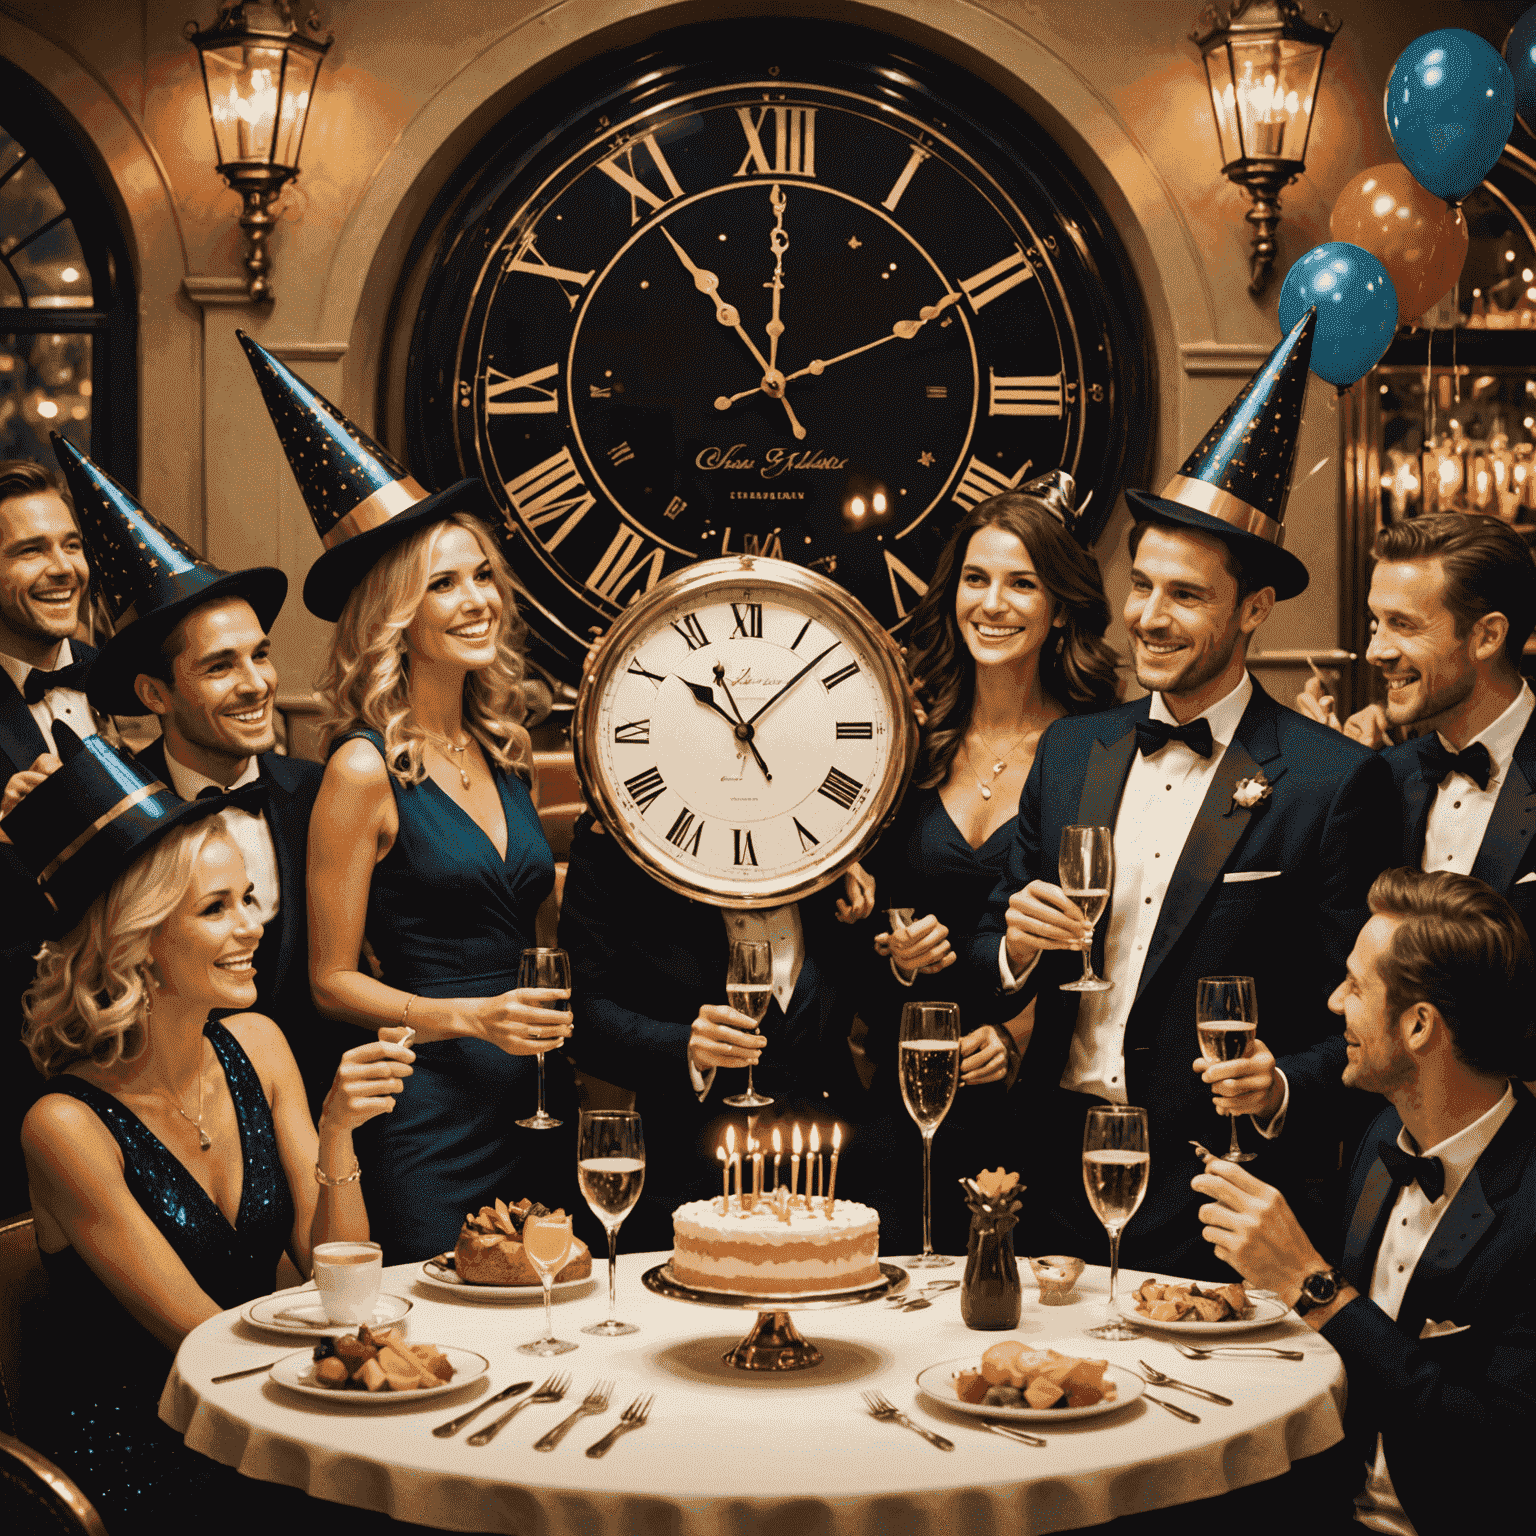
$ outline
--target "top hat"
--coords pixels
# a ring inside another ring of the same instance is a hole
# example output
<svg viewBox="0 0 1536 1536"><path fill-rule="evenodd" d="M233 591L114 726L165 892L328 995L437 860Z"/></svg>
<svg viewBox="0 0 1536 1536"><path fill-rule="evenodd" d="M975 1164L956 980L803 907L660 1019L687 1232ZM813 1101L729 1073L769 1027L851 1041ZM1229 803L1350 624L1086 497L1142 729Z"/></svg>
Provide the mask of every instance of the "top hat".
<svg viewBox="0 0 1536 1536"><path fill-rule="evenodd" d="M303 589L304 604L316 617L335 622L351 593L383 554L417 531L456 512L467 512L495 525L500 513L479 478L466 478L435 494L423 489L394 458L321 395L244 332L235 332L254 372L271 419L325 550L308 572Z"/></svg>
<svg viewBox="0 0 1536 1536"><path fill-rule="evenodd" d="M1126 493L1138 517L1182 525L1224 539L1259 585L1273 585L1279 600L1295 596L1306 589L1310 577L1302 561L1282 548L1284 512L1290 488L1317 311L1310 307L1268 357L1159 496L1133 489Z"/></svg>
<svg viewBox="0 0 1536 1536"><path fill-rule="evenodd" d="M0 824L58 918L52 926L61 934L77 924L93 900L166 834L234 805L253 810L264 798L260 782L229 792L184 802L141 763L96 734L82 739L67 725L56 721L51 728L62 766L26 795Z"/></svg>
<svg viewBox="0 0 1536 1536"><path fill-rule="evenodd" d="M132 687L137 674L158 670L156 652L177 623L199 605L223 597L241 597L250 603L264 631L270 631L287 594L287 577L279 568L263 567L232 573L223 571L194 552L177 535L148 513L126 489L59 434L52 434L53 447L71 489L94 580L105 600L115 627L93 662L86 690L91 703L107 714L142 715L147 711Z"/></svg>

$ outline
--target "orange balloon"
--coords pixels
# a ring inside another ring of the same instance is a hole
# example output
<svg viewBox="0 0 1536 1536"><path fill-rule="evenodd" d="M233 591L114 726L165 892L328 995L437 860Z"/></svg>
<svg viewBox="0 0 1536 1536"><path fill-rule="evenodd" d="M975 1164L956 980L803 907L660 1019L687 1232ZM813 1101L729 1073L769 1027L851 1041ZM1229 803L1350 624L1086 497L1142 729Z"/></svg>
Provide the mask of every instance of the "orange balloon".
<svg viewBox="0 0 1536 1536"><path fill-rule="evenodd" d="M1468 230L1461 211L1424 189L1401 163L1395 161L1370 167L1353 178L1339 195L1329 220L1332 238L1358 245L1377 257L1390 276L1397 294L1401 323L1408 323L1433 306L1458 281L1468 250Z"/></svg>

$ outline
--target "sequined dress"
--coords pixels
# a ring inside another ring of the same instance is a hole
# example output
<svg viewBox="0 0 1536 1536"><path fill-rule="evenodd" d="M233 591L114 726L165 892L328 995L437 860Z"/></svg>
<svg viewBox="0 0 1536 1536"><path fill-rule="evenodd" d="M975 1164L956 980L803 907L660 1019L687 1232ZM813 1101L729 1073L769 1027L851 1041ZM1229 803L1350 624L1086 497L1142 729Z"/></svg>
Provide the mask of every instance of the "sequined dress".
<svg viewBox="0 0 1536 1536"><path fill-rule="evenodd" d="M50 1338L37 1341L38 1360L32 1371L41 1399L29 1438L79 1484L112 1531L142 1528L145 1519L196 1509L198 1498L235 1474L184 1447L180 1437L158 1419L158 1399L173 1358L169 1351L133 1318L72 1247L41 1256L49 1279ZM125 1183L203 1291L225 1309L272 1291L279 1257L291 1234L295 1210L278 1152L272 1117L257 1073L235 1038L222 1024L210 1020L204 1029L222 1066L236 1113L245 1168L240 1203L233 1226L188 1170L134 1113L104 1089L67 1074L54 1079L47 1090L79 1099L105 1124L122 1150Z"/></svg>

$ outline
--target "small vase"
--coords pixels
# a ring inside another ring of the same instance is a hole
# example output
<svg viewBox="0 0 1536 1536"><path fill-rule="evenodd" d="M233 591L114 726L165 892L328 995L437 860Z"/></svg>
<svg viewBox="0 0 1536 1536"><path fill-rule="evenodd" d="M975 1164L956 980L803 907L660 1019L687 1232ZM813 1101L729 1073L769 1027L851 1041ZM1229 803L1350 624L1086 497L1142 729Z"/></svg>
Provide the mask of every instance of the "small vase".
<svg viewBox="0 0 1536 1536"><path fill-rule="evenodd" d="M1012 1231L1016 1218L1011 1213L995 1215L973 1211L967 1250L967 1264L961 1290L961 1313L967 1327L980 1330L998 1330L1015 1328L1020 1320L1022 1297L1021 1283L1013 1246Z"/></svg>

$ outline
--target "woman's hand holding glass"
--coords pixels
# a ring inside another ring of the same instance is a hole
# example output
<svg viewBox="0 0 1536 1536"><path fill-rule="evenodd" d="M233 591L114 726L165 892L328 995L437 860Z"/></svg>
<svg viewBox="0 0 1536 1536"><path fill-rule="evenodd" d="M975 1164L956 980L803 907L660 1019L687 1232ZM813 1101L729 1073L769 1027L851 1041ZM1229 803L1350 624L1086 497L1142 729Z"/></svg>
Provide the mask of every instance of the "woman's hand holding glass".
<svg viewBox="0 0 1536 1536"><path fill-rule="evenodd" d="M1002 1080L1006 1077L1009 1057L1006 1045L998 1029L990 1024L963 1036L960 1041L961 1059L961 1085L978 1085Z"/></svg>
<svg viewBox="0 0 1536 1536"><path fill-rule="evenodd" d="M490 998L466 1000L468 1033L485 1040L510 1055L541 1055L564 1044L573 1031L572 1014L551 1005L570 998L570 989L553 987L519 987Z"/></svg>
<svg viewBox="0 0 1536 1536"><path fill-rule="evenodd" d="M415 1053L406 1045L385 1039L384 1035L399 1032L383 1031L379 1039L350 1049L342 1057L321 1109L319 1129L322 1139L328 1131L352 1131L378 1115L394 1111L396 1096L404 1090L405 1080L412 1075Z"/></svg>
<svg viewBox="0 0 1536 1536"><path fill-rule="evenodd" d="M757 1023L747 1015L726 1005L703 1005L692 1025L688 1050L690 1062L698 1072L721 1067L737 1068L757 1065L764 1048L764 1036L757 1031Z"/></svg>
<svg viewBox="0 0 1536 1536"><path fill-rule="evenodd" d="M891 932L878 935L875 941L877 952L889 956L904 975L911 977L917 973L936 974L954 963L958 959L949 942L949 930L931 913L913 922L891 928Z"/></svg>

